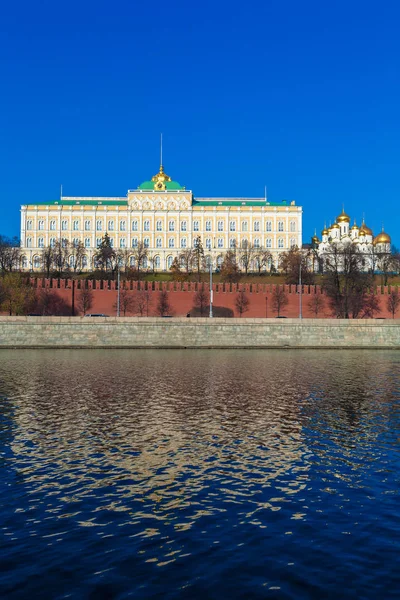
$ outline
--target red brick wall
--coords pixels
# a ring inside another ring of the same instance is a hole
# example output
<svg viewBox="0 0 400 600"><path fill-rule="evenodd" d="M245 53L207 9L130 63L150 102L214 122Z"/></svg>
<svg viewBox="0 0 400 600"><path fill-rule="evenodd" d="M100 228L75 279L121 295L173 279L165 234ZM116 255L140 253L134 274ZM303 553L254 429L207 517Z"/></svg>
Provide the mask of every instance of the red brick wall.
<svg viewBox="0 0 400 600"><path fill-rule="evenodd" d="M234 312L234 316L239 316L235 307L235 301L238 291L244 289L250 301L249 310L242 316L249 317L275 317L277 312L272 309L272 292L276 286L267 284L216 284L212 287L214 291L213 306L231 308ZM194 297L198 287L197 283L170 283L153 282L148 284L141 282L122 282L134 295L137 289L144 289L149 286L151 297L149 316L155 316L160 289L168 290L170 303L172 307L174 316L184 316L193 310ZM81 285L86 285L93 289L94 301L90 313L104 313L111 316L116 314L115 305L117 296L116 281L92 281L76 280L75 285L75 306L79 297ZM44 287L49 287L53 289L67 302L71 305L72 295L72 280L64 280L32 279L32 284L38 291ZM299 317L299 299L298 286L293 286L284 285L288 294L289 304L281 311L281 315L288 317ZM303 306L303 317L316 317L308 305L312 295L321 293L319 286L303 286L302 302ZM391 318L386 306L387 296L390 291L390 287L379 288L375 291L379 298L382 312L376 316ZM321 318L331 317L328 302L325 300L325 307L317 317ZM400 318L400 310L396 317Z"/></svg>

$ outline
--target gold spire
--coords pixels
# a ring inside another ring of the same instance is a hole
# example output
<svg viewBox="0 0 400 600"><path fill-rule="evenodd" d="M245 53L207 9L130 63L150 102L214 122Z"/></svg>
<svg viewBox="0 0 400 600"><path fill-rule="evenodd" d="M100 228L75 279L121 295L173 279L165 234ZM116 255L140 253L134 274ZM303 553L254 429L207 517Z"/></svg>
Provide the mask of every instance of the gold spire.
<svg viewBox="0 0 400 600"><path fill-rule="evenodd" d="M164 171L163 165L161 163L159 171L156 175L153 176L151 180L154 184L154 189L158 191L162 191L166 189L166 184L167 182L171 182L171 179Z"/></svg>

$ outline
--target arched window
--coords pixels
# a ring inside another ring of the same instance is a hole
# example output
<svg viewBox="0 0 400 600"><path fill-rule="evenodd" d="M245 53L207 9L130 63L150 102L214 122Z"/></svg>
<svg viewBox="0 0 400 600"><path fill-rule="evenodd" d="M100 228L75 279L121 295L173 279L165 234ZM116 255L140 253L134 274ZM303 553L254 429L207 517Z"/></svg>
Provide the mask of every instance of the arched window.
<svg viewBox="0 0 400 600"><path fill-rule="evenodd" d="M209 251L211 248L211 238L206 238L206 247Z"/></svg>
<svg viewBox="0 0 400 600"><path fill-rule="evenodd" d="M66 248L68 244L68 240L66 238L62 238L61 243L62 247L65 248Z"/></svg>
<svg viewBox="0 0 400 600"><path fill-rule="evenodd" d="M109 220L108 223L108 229L109 231L113 231L114 229L114 222L113 220Z"/></svg>
<svg viewBox="0 0 400 600"><path fill-rule="evenodd" d="M96 238L96 246L98 249L101 245L101 238Z"/></svg>
<svg viewBox="0 0 400 600"><path fill-rule="evenodd" d="M55 230L56 228L56 221L54 220L53 219L50 223L50 230Z"/></svg>
<svg viewBox="0 0 400 600"><path fill-rule="evenodd" d="M167 262L167 267L168 269L172 266L173 258L171 255L169 257L168 255Z"/></svg>
<svg viewBox="0 0 400 600"><path fill-rule="evenodd" d="M156 242L156 246L157 248L161 248L162 246L162 239L161 237L157 237Z"/></svg>
<svg viewBox="0 0 400 600"><path fill-rule="evenodd" d="M73 230L75 231L79 230L79 222L78 220L74 220L73 225Z"/></svg>
<svg viewBox="0 0 400 600"><path fill-rule="evenodd" d="M122 231L126 231L126 221L121 221L120 224L120 230Z"/></svg>
<svg viewBox="0 0 400 600"><path fill-rule="evenodd" d="M255 232L259 232L260 230L260 223L259 221L255 221L254 224L254 230Z"/></svg>
<svg viewBox="0 0 400 600"><path fill-rule="evenodd" d="M28 265L27 257L26 256L22 256L21 259L21 267L22 269L26 269Z"/></svg>
<svg viewBox="0 0 400 600"><path fill-rule="evenodd" d="M32 238L28 237L26 243L27 248L31 248L32 246Z"/></svg>
<svg viewBox="0 0 400 600"><path fill-rule="evenodd" d="M125 248L126 246L126 239L124 238L120 238L120 248Z"/></svg>
<svg viewBox="0 0 400 600"><path fill-rule="evenodd" d="M296 230L296 223L295 221L291 221L290 224L290 230L291 232L295 232Z"/></svg>
<svg viewBox="0 0 400 600"><path fill-rule="evenodd" d="M85 238L84 244L85 248L90 248L91 244L90 243L90 238Z"/></svg>
<svg viewBox="0 0 400 600"><path fill-rule="evenodd" d="M230 231L236 231L236 225L235 221L231 221L230 224Z"/></svg>
<svg viewBox="0 0 400 600"><path fill-rule="evenodd" d="M187 242L186 238L182 238L181 241L181 248L186 248L187 246Z"/></svg>
<svg viewBox="0 0 400 600"><path fill-rule="evenodd" d="M28 230L32 230L32 220L28 220L26 224L26 229Z"/></svg>
<svg viewBox="0 0 400 600"><path fill-rule="evenodd" d="M135 258L134 256L130 256L129 260L130 266L130 267L134 267L135 265Z"/></svg>
<svg viewBox="0 0 400 600"><path fill-rule="evenodd" d="M279 238L278 241L278 248L280 249L284 248L284 242L283 238Z"/></svg>
<svg viewBox="0 0 400 600"><path fill-rule="evenodd" d="M279 221L278 224L278 230L279 232L283 232L284 230L284 225L282 221Z"/></svg>
<svg viewBox="0 0 400 600"><path fill-rule="evenodd" d="M154 260L154 262L155 268L159 269L161 266L161 261L160 256L157 255Z"/></svg>
<svg viewBox="0 0 400 600"><path fill-rule="evenodd" d="M217 261L217 267L221 268L220 267L222 266L223 262L223 258L222 256L218 256Z"/></svg>
<svg viewBox="0 0 400 600"><path fill-rule="evenodd" d="M175 242L174 238L169 238L168 245L169 248L174 248L175 246Z"/></svg>
<svg viewBox="0 0 400 600"><path fill-rule="evenodd" d="M63 220L62 223L62 227L61 227L63 231L67 230L68 223L67 220Z"/></svg>
<svg viewBox="0 0 400 600"><path fill-rule="evenodd" d="M161 220L157 220L156 225L156 230L158 231L162 231L162 222Z"/></svg>
<svg viewBox="0 0 400 600"><path fill-rule="evenodd" d="M112 238L110 238L110 247L113 248L114 248L114 239Z"/></svg>
<svg viewBox="0 0 400 600"><path fill-rule="evenodd" d="M194 231L198 232L199 230L199 220L198 222L197 220L193 222L193 231Z"/></svg>
<svg viewBox="0 0 400 600"><path fill-rule="evenodd" d="M187 230L187 223L186 221L182 221L181 224L181 231L186 232Z"/></svg>
<svg viewBox="0 0 400 600"><path fill-rule="evenodd" d="M53 248L55 247L56 242L56 238L52 237L51 239L50 237L50 247Z"/></svg>
<svg viewBox="0 0 400 600"><path fill-rule="evenodd" d="M78 247L79 245L79 238L74 238L73 241L73 245L74 247Z"/></svg>
<svg viewBox="0 0 400 600"><path fill-rule="evenodd" d="M90 226L91 226L90 220L86 220L85 223L85 231L89 231L90 230Z"/></svg>
<svg viewBox="0 0 400 600"><path fill-rule="evenodd" d="M102 231L102 222L101 220L97 220L96 225L97 232L98 231Z"/></svg>
<svg viewBox="0 0 400 600"><path fill-rule="evenodd" d="M172 219L170 222L169 220L169 230L170 232L175 231L175 223Z"/></svg>
<svg viewBox="0 0 400 600"><path fill-rule="evenodd" d="M82 258L82 266L83 268L87 268L88 262L88 260L86 256L84 255Z"/></svg>
<svg viewBox="0 0 400 600"><path fill-rule="evenodd" d="M144 240L144 246L145 248L149 248L150 246L150 239L147 237L145 237Z"/></svg>
<svg viewBox="0 0 400 600"><path fill-rule="evenodd" d="M148 268L148 260L146 256L143 259L143 268L146 269Z"/></svg>
<svg viewBox="0 0 400 600"><path fill-rule="evenodd" d="M40 248L44 248L44 239L43 237L39 237L38 240L38 247Z"/></svg>
<svg viewBox="0 0 400 600"><path fill-rule="evenodd" d="M221 231L219 232L223 231L223 221L219 220L221 221L218 221L218 231Z"/></svg>
<svg viewBox="0 0 400 600"><path fill-rule="evenodd" d="M145 220L144 223L144 231L150 231L150 222L149 220Z"/></svg>
<svg viewBox="0 0 400 600"><path fill-rule="evenodd" d="M291 248L295 248L296 246L296 240L292 238L290 241L290 246Z"/></svg>
<svg viewBox="0 0 400 600"><path fill-rule="evenodd" d="M211 231L211 220L207 220L206 223L206 231Z"/></svg>
<svg viewBox="0 0 400 600"><path fill-rule="evenodd" d="M234 239L230 239L229 246L232 249L236 248L236 240Z"/></svg>
<svg viewBox="0 0 400 600"><path fill-rule="evenodd" d="M138 239L139 238L135 237L133 238L132 239L132 247L135 248L138 246Z"/></svg>
<svg viewBox="0 0 400 600"><path fill-rule="evenodd" d="M43 220L39 220L38 224L38 228L39 230L43 230L44 228L44 222Z"/></svg>
<svg viewBox="0 0 400 600"><path fill-rule="evenodd" d="M248 230L248 225L247 221L243 221L242 224L242 230L243 232L247 232Z"/></svg>
<svg viewBox="0 0 400 600"><path fill-rule="evenodd" d="M271 221L267 221L266 224L266 230L267 232L271 232L272 230L272 223Z"/></svg>
<svg viewBox="0 0 400 600"><path fill-rule="evenodd" d="M260 242L259 238L255 238L254 243L254 248L260 248Z"/></svg>
<svg viewBox="0 0 400 600"><path fill-rule="evenodd" d="M39 269L41 266L41 261L39 256L35 256L33 260L33 265L35 269Z"/></svg>
<svg viewBox="0 0 400 600"><path fill-rule="evenodd" d="M266 243L266 248L272 248L272 242L271 238L267 238Z"/></svg>
<svg viewBox="0 0 400 600"><path fill-rule="evenodd" d="M218 248L223 248L223 238L218 238Z"/></svg>
<svg viewBox="0 0 400 600"><path fill-rule="evenodd" d="M137 220L133 220L132 223L132 231L138 231L138 222Z"/></svg>
<svg viewBox="0 0 400 600"><path fill-rule="evenodd" d="M74 268L75 264L75 258L72 254L69 258L69 264L70 268Z"/></svg>

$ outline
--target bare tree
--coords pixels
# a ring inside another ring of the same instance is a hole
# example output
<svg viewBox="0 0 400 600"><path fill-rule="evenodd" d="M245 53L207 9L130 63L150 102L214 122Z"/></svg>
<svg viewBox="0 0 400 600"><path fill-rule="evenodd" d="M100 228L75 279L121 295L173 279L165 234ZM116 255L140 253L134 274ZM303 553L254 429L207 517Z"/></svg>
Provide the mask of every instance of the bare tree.
<svg viewBox="0 0 400 600"><path fill-rule="evenodd" d="M94 296L92 290L89 288L85 288L80 291L80 292L77 304L78 305L78 309L84 314L85 314L92 308L93 304Z"/></svg>
<svg viewBox="0 0 400 600"><path fill-rule="evenodd" d="M119 297L120 302L119 303L120 312L122 312L124 317L128 313L132 313L136 311L136 295L131 291L121 287ZM118 310L118 299L114 304L114 308Z"/></svg>
<svg viewBox="0 0 400 600"><path fill-rule="evenodd" d="M171 311L171 306L169 300L168 292L166 290L162 290L159 295L159 297L157 305L157 311L160 316L167 316Z"/></svg>
<svg viewBox="0 0 400 600"><path fill-rule="evenodd" d="M50 245L42 249L41 256L41 261L46 277L48 278L50 277L50 273L53 267L54 261L54 253L53 249Z"/></svg>
<svg viewBox="0 0 400 600"><path fill-rule="evenodd" d="M183 250L180 255L180 260L183 267L187 276L191 273L193 266L193 249L189 248Z"/></svg>
<svg viewBox="0 0 400 600"><path fill-rule="evenodd" d="M371 290L366 296L363 303L362 312L361 318L374 318L376 314L380 314L381 310L379 297Z"/></svg>
<svg viewBox="0 0 400 600"><path fill-rule="evenodd" d="M311 312L316 316L324 309L325 305L325 299L323 295L315 293L310 298L309 303L308 301L308 306Z"/></svg>
<svg viewBox="0 0 400 600"><path fill-rule="evenodd" d="M329 252L323 255L324 271L324 288L328 297L332 312L339 318L356 318L363 313L370 291L373 287L373 273L365 271L365 258L354 244L336 244Z"/></svg>
<svg viewBox="0 0 400 600"><path fill-rule="evenodd" d="M144 290L140 290L136 293L135 302L136 311L142 318L146 314L147 318L149 315L149 309L152 303L152 298L151 291L148 289Z"/></svg>
<svg viewBox="0 0 400 600"><path fill-rule="evenodd" d="M136 247L132 249L132 254L134 258L135 263L135 267L137 274L137 279L140 280L143 269L149 252L147 247L145 246L143 241L139 241Z"/></svg>
<svg viewBox="0 0 400 600"><path fill-rule="evenodd" d="M69 253L72 258L71 268L75 274L81 273L84 264L85 252L85 248L82 241L78 241L71 244Z"/></svg>
<svg viewBox="0 0 400 600"><path fill-rule="evenodd" d="M285 276L285 283L290 284L298 284L300 277L300 268L301 270L301 278L302 284L309 285L314 283L314 273L310 270L309 265L308 257L303 254L297 247L294 247L280 255L280 268Z"/></svg>
<svg viewBox="0 0 400 600"><path fill-rule="evenodd" d="M53 249L53 265L58 275L61 277L63 273L69 270L68 260L69 250L69 241L64 238L62 239L56 240Z"/></svg>
<svg viewBox="0 0 400 600"><path fill-rule="evenodd" d="M246 275L247 275L250 268L251 268L251 264L255 255L255 250L253 245L246 239L242 241L240 252L240 263L243 267Z"/></svg>
<svg viewBox="0 0 400 600"><path fill-rule="evenodd" d="M66 316L71 314L71 306L54 290L47 287L40 290L34 309L34 311L42 315L55 315Z"/></svg>
<svg viewBox="0 0 400 600"><path fill-rule="evenodd" d="M278 318L282 310L289 303L288 296L284 288L280 286L276 286L272 294L272 304L273 308L277 313Z"/></svg>
<svg viewBox="0 0 400 600"><path fill-rule="evenodd" d="M254 262L259 275L261 275L261 271L264 269L267 269L268 265L272 259L272 255L270 251L269 250L265 250L259 249L261 250L256 251L254 257Z"/></svg>
<svg viewBox="0 0 400 600"><path fill-rule="evenodd" d="M228 250L225 255L220 271L221 281L231 283L235 283L240 280L241 274L238 265L237 266L236 251Z"/></svg>
<svg viewBox="0 0 400 600"><path fill-rule="evenodd" d="M396 313L400 306L400 296L398 288L396 288L396 291L393 291L388 295L387 300L387 307L388 311L392 314L392 318L394 319Z"/></svg>
<svg viewBox="0 0 400 600"><path fill-rule="evenodd" d="M249 307L250 301L248 297L245 293L244 290L240 290L237 295L237 296L235 300L235 305L236 309L239 314L240 317L242 317L242 314L248 311Z"/></svg>
<svg viewBox="0 0 400 600"><path fill-rule="evenodd" d="M19 239L15 237L11 239L0 235L0 268L2 272L11 272L19 268L20 254L20 244Z"/></svg>
<svg viewBox="0 0 400 600"><path fill-rule="evenodd" d="M203 317L206 311L209 306L210 301L210 297L209 293L204 284L201 284L196 293L194 297L194 306L200 310L200 315Z"/></svg>

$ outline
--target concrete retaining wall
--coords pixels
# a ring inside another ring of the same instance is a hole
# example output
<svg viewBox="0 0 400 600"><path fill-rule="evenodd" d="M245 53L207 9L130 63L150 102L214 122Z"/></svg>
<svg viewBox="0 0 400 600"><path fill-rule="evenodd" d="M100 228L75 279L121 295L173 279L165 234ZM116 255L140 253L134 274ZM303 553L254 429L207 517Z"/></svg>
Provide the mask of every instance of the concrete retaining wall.
<svg viewBox="0 0 400 600"><path fill-rule="evenodd" d="M400 348L400 322L396 320L376 320L296 319L263 319L153 318L119 318L43 317L0 317L0 348Z"/></svg>

